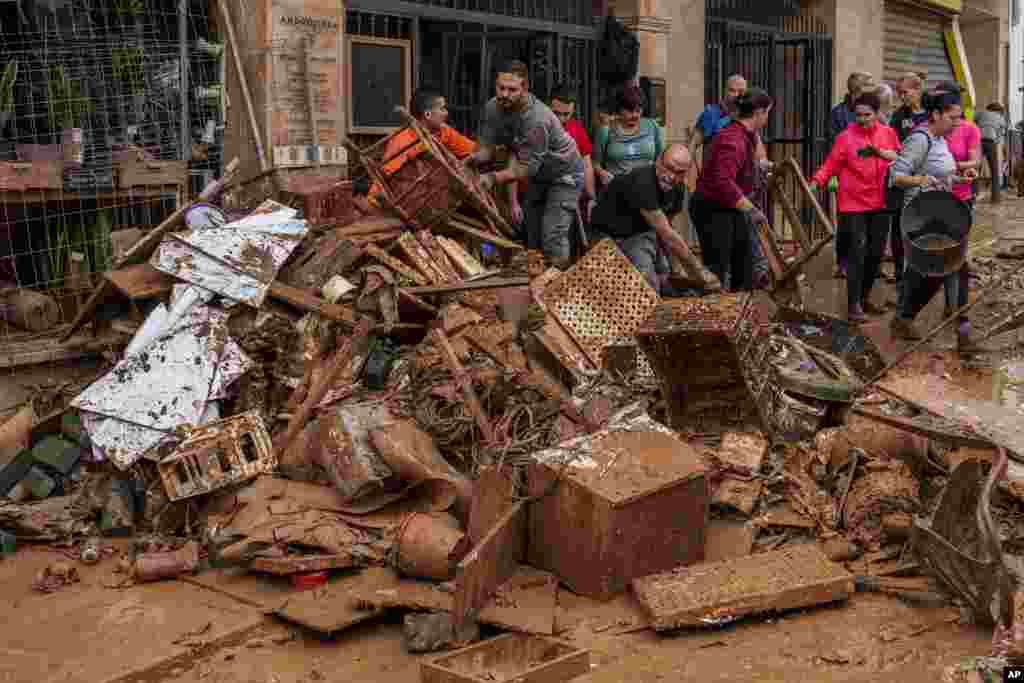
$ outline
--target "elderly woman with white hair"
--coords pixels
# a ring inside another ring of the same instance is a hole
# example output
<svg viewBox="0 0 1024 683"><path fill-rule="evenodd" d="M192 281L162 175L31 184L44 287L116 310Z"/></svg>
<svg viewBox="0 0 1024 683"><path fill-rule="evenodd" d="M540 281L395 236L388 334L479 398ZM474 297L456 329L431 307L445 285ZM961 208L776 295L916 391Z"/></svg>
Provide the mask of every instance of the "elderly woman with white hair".
<svg viewBox="0 0 1024 683"><path fill-rule="evenodd" d="M884 82L879 84L875 92L881 103L881 107L878 113L878 120L885 125L889 126L896 107L895 94L894 88L889 84Z"/></svg>

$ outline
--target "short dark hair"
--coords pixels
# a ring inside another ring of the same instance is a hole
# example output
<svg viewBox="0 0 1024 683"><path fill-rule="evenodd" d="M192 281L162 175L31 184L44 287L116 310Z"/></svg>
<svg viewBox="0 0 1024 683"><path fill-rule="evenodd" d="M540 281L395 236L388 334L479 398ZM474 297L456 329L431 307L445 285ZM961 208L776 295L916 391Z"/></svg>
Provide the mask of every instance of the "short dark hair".
<svg viewBox="0 0 1024 683"><path fill-rule="evenodd" d="M737 99L736 104L738 112L738 118L744 119L749 118L758 110L765 110L773 106L774 102L772 97L763 89L752 87L747 90L744 94Z"/></svg>
<svg viewBox="0 0 1024 683"><path fill-rule="evenodd" d="M505 73L517 75L527 83L529 80L529 70L527 65L519 59L508 59L499 63L497 68L496 73Z"/></svg>
<svg viewBox="0 0 1024 683"><path fill-rule="evenodd" d="M877 113L881 107L881 100L877 93L873 91L869 91L861 94L853 100L853 107L862 106L867 106Z"/></svg>
<svg viewBox="0 0 1024 683"><path fill-rule="evenodd" d="M997 102L989 103L986 108L988 111L1001 113L1005 111L1003 105Z"/></svg>
<svg viewBox="0 0 1024 683"><path fill-rule="evenodd" d="M946 112L954 106L961 106L962 102L959 89L952 92L941 85L924 93L922 97L922 108L928 113L929 117L933 113L941 114Z"/></svg>
<svg viewBox="0 0 1024 683"><path fill-rule="evenodd" d="M556 99L567 104L577 104L577 94L572 88L566 85L561 85L554 88L550 94L549 101Z"/></svg>
<svg viewBox="0 0 1024 683"><path fill-rule="evenodd" d="M644 106L645 100L642 90L635 86L625 86L617 94L616 102L619 111L633 111Z"/></svg>
<svg viewBox="0 0 1024 683"><path fill-rule="evenodd" d="M432 109L436 101L444 97L438 90L433 89L423 88L414 92L410 104L410 112L414 117L419 118Z"/></svg>

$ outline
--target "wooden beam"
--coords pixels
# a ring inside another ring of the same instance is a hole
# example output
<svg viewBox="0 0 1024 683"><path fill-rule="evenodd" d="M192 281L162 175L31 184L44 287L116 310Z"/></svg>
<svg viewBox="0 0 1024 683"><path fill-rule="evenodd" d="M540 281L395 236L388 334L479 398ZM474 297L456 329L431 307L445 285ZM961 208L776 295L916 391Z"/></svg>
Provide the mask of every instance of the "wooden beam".
<svg viewBox="0 0 1024 683"><path fill-rule="evenodd" d="M446 294L468 291L494 289L512 287L528 286L530 282L529 277L518 277L514 278L499 278L470 282L462 282L445 285L422 287L403 288L406 292L417 295Z"/></svg>
<svg viewBox="0 0 1024 683"><path fill-rule="evenodd" d="M276 281L269 286L268 294L273 298L308 312L313 312L334 321L345 323L351 326L355 326L358 320L354 311L348 307L330 303L306 290Z"/></svg>

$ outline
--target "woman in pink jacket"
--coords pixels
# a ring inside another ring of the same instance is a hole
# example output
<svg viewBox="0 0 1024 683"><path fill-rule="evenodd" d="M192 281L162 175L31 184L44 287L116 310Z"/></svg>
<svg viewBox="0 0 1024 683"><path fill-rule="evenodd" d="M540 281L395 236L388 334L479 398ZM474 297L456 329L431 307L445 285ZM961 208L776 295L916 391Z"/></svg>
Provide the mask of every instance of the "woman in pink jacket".
<svg viewBox="0 0 1024 683"><path fill-rule="evenodd" d="M870 303L869 297L878 274L889 228L889 215L884 212L886 180L889 163L896 158L900 145L896 132L878 121L880 99L873 91L857 96L853 104L856 121L840 133L827 159L811 180L812 190L827 184L833 176L838 176L837 202L840 222L849 235L848 290L848 320L855 323L866 322L866 313L881 314L885 312Z"/></svg>

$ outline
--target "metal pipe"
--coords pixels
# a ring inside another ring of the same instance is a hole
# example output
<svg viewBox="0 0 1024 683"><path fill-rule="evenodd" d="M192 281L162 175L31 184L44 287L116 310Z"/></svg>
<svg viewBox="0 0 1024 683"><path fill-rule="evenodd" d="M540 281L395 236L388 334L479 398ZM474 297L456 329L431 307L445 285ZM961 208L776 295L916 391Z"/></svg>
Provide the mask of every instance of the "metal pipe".
<svg viewBox="0 0 1024 683"><path fill-rule="evenodd" d="M188 24L187 18L188 6L188 0L178 0L178 16L179 50L181 66L181 90L180 94L181 110L180 135L181 153L181 159L187 162L191 157L191 133L189 103L189 71Z"/></svg>

